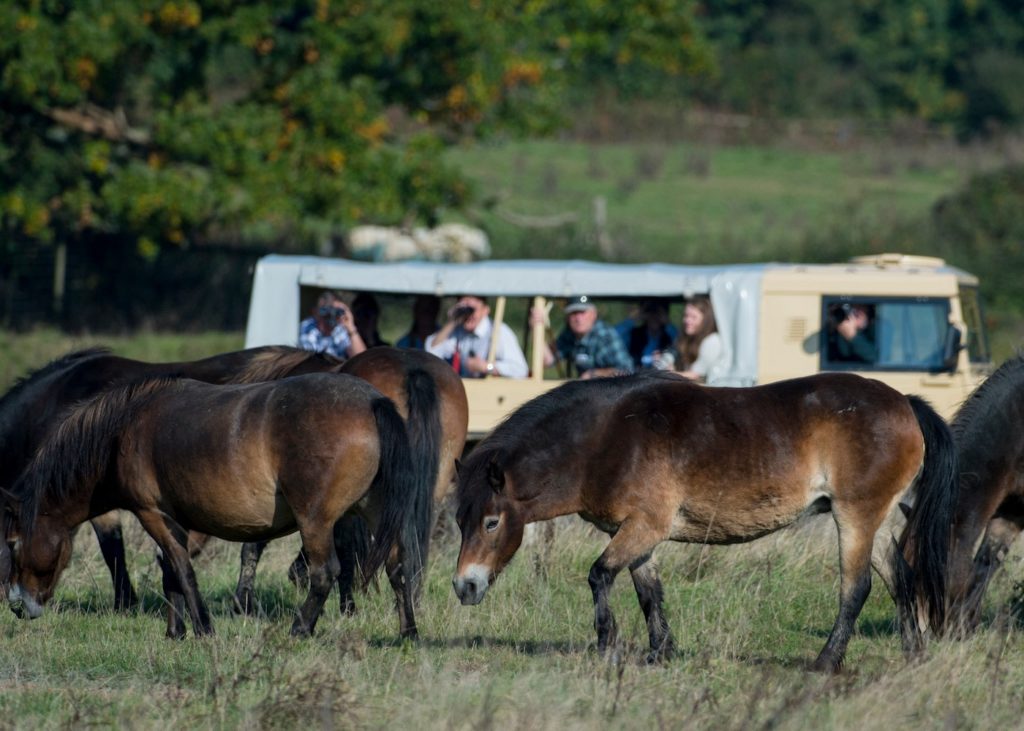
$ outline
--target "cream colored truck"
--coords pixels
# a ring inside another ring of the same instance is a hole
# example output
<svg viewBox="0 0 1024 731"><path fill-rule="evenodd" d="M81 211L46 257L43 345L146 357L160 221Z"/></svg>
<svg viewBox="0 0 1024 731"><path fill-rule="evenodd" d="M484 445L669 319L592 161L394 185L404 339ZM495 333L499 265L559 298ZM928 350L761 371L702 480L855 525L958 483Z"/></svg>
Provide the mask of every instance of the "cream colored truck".
<svg viewBox="0 0 1024 731"><path fill-rule="evenodd" d="M296 344L299 325L319 291L326 288L349 292L368 291L383 295L483 295L493 299L492 316L504 311L504 299L522 299L524 307L585 293L598 301L635 300L653 296L681 299L696 294L709 294L728 356L727 363L708 375L709 385L746 386L832 370L854 371L927 398L947 418L992 369L979 303L977 278L936 258L884 254L857 258L845 264L757 264L724 266L624 265L577 261L490 261L467 264L412 262L378 264L316 257L270 256L261 259L255 271L245 345ZM529 379L490 378L465 380L470 407L470 439L479 439L515 408L562 381L545 377L541 364L542 342L552 335L539 326L529 333L519 332L532 367ZM843 361L835 351L835 321L852 306L870 313L869 332L876 350L870 362ZM557 305L551 317L555 332L562 325Z"/></svg>

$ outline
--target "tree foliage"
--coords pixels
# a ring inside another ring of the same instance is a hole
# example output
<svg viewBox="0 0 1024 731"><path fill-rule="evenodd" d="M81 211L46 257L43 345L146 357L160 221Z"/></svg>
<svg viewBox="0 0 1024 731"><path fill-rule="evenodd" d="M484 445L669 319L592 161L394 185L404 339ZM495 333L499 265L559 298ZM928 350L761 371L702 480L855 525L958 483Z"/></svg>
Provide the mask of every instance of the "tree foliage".
<svg viewBox="0 0 1024 731"><path fill-rule="evenodd" d="M955 125L965 135L984 131L992 125L1018 125L1024 121L1024 13L1018 0L787 0L769 3L747 0L702 0L697 21L719 63L718 75L697 84L696 91L707 101L745 111L786 116L813 115L848 115L878 119L905 117Z"/></svg>
<svg viewBox="0 0 1024 731"><path fill-rule="evenodd" d="M95 231L133 239L142 253L152 255L162 246L211 241L259 243L276 247L307 248L331 239L353 223L430 221L445 210L462 208L471 192L465 179L441 160L444 147L467 137L551 130L557 122L561 97L568 83L620 66L639 66L676 74L699 67L701 49L681 0L647 0L630 10L595 1L501 0L376 0L236 3L223 0L15 0L0 7L0 173L8 184L0 194L0 220L7 239L28 242L65 241Z"/></svg>

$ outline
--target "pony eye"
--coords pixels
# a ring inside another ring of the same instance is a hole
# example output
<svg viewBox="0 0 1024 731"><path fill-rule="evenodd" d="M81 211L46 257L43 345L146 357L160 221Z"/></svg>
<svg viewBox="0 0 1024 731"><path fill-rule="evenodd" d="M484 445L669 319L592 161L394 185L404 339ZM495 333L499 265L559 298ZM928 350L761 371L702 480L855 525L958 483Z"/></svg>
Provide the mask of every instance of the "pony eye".
<svg viewBox="0 0 1024 731"><path fill-rule="evenodd" d="M500 516L487 516L484 520L484 527L487 532L492 532L496 530L499 524L500 520Z"/></svg>

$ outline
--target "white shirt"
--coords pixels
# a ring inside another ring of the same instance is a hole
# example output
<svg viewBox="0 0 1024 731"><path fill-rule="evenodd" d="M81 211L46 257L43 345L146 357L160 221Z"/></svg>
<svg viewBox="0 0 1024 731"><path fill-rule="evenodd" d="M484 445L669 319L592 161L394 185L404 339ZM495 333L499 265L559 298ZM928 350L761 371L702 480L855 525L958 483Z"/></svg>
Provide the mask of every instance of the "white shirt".
<svg viewBox="0 0 1024 731"><path fill-rule="evenodd" d="M719 365L720 361L724 360L724 351L722 337L716 332L711 332L701 342L698 349L698 356L689 369L699 376L706 378L711 370Z"/></svg>
<svg viewBox="0 0 1024 731"><path fill-rule="evenodd" d="M447 338L440 342L434 342L433 334L427 340L427 351L451 363L457 349L463 364L471 357L487 358L493 324L489 317L484 317L473 331L467 331L461 325L457 326ZM528 376L528 365L514 333L506 324L502 323L499 332L494 360L495 369L500 376L522 378ZM463 368L460 375L468 375Z"/></svg>

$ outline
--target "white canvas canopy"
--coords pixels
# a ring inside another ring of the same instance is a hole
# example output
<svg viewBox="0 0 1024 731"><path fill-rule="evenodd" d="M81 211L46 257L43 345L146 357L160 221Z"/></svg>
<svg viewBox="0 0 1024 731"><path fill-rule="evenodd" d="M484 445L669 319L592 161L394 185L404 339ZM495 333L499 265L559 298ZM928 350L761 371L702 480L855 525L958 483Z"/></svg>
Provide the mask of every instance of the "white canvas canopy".
<svg viewBox="0 0 1024 731"><path fill-rule="evenodd" d="M719 330L730 356L729 365L709 374L708 382L717 385L751 385L757 382L758 307L762 275L770 265L689 266L661 264L609 264L584 261L522 260L488 261L461 264L428 262L368 263L337 259L272 255L260 259L255 274L246 335L246 347L296 343L299 322L305 314L300 311L300 287L402 294L460 295L469 293L490 296L528 297L539 296L560 298L584 294L597 298L710 295Z"/></svg>

